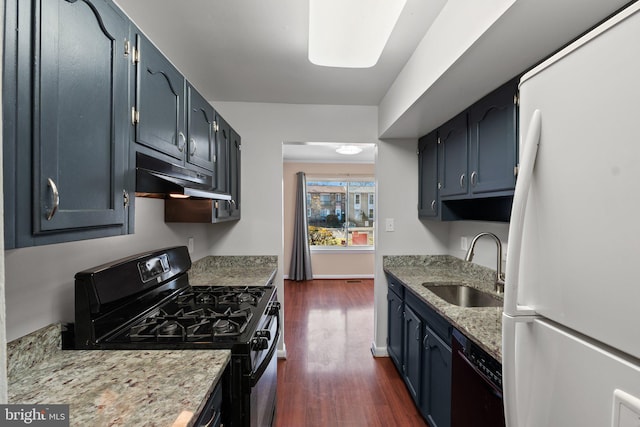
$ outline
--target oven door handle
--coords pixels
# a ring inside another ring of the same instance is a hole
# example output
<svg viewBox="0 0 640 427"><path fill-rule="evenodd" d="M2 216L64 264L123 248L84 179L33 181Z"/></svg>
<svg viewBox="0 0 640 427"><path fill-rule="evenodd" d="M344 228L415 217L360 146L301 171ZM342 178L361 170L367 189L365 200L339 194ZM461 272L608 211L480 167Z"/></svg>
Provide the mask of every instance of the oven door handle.
<svg viewBox="0 0 640 427"><path fill-rule="evenodd" d="M262 361L260 365L250 377L250 382L252 388L257 384L260 379L262 375L269 365L274 354L277 349L277 345L279 340L280 332L280 318L279 313L275 315L277 326L276 333L271 346L268 351L267 356Z"/></svg>

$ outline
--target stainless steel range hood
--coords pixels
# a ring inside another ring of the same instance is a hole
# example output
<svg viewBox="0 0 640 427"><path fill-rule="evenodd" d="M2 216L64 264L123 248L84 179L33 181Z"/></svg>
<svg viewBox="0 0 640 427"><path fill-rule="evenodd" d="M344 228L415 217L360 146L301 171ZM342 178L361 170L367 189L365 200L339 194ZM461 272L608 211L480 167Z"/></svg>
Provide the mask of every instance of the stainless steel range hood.
<svg viewBox="0 0 640 427"><path fill-rule="evenodd" d="M136 153L136 193L159 195L179 195L185 197L193 197L220 200L231 200L231 196L228 194L217 192L215 190L214 180L212 176L187 169L181 166L160 160L142 153Z"/></svg>

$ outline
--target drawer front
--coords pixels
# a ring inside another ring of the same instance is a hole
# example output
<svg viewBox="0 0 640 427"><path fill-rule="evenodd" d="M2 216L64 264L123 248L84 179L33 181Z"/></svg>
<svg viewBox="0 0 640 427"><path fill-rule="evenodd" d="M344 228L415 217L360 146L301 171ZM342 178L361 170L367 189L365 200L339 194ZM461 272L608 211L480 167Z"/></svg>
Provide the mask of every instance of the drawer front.
<svg viewBox="0 0 640 427"><path fill-rule="evenodd" d="M405 304L409 305L425 322L444 342L449 343L451 342L451 337L452 327L449 322L423 301L412 293L408 291L405 296Z"/></svg>
<svg viewBox="0 0 640 427"><path fill-rule="evenodd" d="M388 288L389 290L393 292L397 295L402 299L404 298L404 287L401 283L391 276L387 274Z"/></svg>

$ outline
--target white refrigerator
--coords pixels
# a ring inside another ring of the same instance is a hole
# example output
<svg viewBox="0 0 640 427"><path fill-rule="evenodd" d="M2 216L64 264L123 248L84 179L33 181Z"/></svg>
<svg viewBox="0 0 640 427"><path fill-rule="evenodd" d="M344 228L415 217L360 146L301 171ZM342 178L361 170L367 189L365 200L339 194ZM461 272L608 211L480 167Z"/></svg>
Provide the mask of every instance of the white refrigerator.
<svg viewBox="0 0 640 427"><path fill-rule="evenodd" d="M640 4L635 3L523 76L520 86L520 168L509 230L503 327L503 369L505 414L508 427L640 427Z"/></svg>

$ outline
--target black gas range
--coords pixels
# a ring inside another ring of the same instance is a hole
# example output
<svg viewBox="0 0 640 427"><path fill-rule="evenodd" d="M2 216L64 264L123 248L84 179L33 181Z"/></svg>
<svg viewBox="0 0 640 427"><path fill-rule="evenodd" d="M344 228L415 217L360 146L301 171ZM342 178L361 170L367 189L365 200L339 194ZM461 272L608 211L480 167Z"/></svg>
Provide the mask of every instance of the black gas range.
<svg viewBox="0 0 640 427"><path fill-rule="evenodd" d="M191 261L186 247L180 246L142 253L77 273L75 277L75 322L65 339L66 345L79 349L185 349L231 349L231 360L229 374L225 376L223 406L224 425L234 427L271 426L275 413L277 369L276 348L280 332L279 305L275 286L190 286L188 277Z"/></svg>

